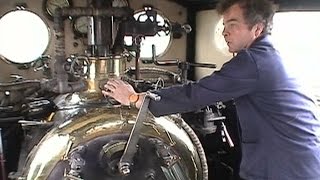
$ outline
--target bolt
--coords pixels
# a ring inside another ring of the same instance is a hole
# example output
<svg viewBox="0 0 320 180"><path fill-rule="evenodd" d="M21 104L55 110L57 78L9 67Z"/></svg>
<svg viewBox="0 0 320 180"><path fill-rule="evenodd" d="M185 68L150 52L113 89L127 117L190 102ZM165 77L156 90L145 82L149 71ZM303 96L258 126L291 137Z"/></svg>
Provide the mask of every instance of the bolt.
<svg viewBox="0 0 320 180"><path fill-rule="evenodd" d="M122 165L120 168L120 172L124 175L128 175L130 173L130 169L128 165Z"/></svg>
<svg viewBox="0 0 320 180"><path fill-rule="evenodd" d="M145 174L145 178L148 180L155 180L155 174L154 170L151 169L150 171Z"/></svg>

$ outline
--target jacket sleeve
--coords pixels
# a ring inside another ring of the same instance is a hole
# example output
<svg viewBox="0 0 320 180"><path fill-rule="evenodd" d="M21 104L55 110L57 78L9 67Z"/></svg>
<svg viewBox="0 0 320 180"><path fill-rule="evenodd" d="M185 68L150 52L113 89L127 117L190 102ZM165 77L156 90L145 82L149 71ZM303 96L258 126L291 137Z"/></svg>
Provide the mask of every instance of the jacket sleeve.
<svg viewBox="0 0 320 180"><path fill-rule="evenodd" d="M161 96L161 101L150 101L149 109L155 116L159 116L177 113L182 113L197 110L206 106L211 105L219 101L227 101L244 95L254 91L258 77L258 72L256 64L249 52L245 50L239 52L236 56L222 66L221 70L213 72L212 74L203 78L196 82L186 84L162 89L154 92Z"/></svg>

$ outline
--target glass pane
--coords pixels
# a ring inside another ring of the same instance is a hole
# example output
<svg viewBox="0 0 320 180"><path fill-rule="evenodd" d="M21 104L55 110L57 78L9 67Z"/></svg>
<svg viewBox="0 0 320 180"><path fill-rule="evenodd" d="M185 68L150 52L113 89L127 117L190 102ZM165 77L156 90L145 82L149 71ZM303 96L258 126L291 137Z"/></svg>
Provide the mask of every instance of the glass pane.
<svg viewBox="0 0 320 180"><path fill-rule="evenodd" d="M286 60L288 66L292 67L291 72L298 73L302 76L305 83L309 83L311 85L315 88L317 94L320 95L320 73L319 69L320 65L320 55L319 51L320 43L320 23L319 25L320 12L280 12L275 14L274 21L274 27L272 33L273 40L277 49L279 49L280 52Z"/></svg>
<svg viewBox="0 0 320 180"><path fill-rule="evenodd" d="M143 58L151 58L152 56L152 44L154 44L156 49L156 56L158 56L164 53L167 49L170 43L171 39L171 34L167 35L163 32L159 32L159 34L152 37L149 37L149 36L142 39L141 46L141 50L140 57ZM135 14L134 16L137 20L140 15L140 21L142 21L146 20L147 16L142 14L146 13L143 11ZM158 26L159 25L161 26L165 24L165 22L164 17L158 14L157 15ZM128 45L132 45L132 37L125 37L125 44Z"/></svg>
<svg viewBox="0 0 320 180"><path fill-rule="evenodd" d="M28 63L39 58L43 54L47 47L49 42L49 30L47 26L44 22L39 16L32 12L24 10L15 10L17 11L12 11L4 15L0 20L0 54L8 60L15 63Z"/></svg>

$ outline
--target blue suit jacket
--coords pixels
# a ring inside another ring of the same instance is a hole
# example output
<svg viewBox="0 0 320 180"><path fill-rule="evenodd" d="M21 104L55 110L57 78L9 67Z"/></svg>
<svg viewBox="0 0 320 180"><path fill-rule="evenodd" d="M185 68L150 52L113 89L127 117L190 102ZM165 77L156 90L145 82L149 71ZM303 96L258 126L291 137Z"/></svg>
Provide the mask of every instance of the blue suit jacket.
<svg viewBox="0 0 320 180"><path fill-rule="evenodd" d="M156 116L193 111L204 107L213 104L218 101L235 100L236 105L242 132L241 142L242 146L242 158L240 170L240 176L248 180L320 180L320 121L319 110L307 89L304 87L303 82L298 79L293 71L290 71L289 66L283 65L291 59L282 59L271 43L268 36L262 36L255 41L249 48L241 51L233 58L228 62L224 64L220 71L217 71L208 76L203 78L197 82L163 89L156 92L162 98L159 102L151 101L149 108L152 113Z"/></svg>

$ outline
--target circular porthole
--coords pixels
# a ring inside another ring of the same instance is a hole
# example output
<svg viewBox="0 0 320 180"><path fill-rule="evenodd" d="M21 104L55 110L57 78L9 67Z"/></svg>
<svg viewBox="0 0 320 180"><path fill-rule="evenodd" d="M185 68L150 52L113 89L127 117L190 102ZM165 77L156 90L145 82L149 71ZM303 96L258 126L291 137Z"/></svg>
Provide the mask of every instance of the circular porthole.
<svg viewBox="0 0 320 180"><path fill-rule="evenodd" d="M14 10L16 11L11 11L2 16L0 20L0 55L7 60L14 63L29 63L39 58L43 54L47 47L49 43L49 30L46 24L39 16L34 13L30 11L24 10Z"/></svg>
<svg viewBox="0 0 320 180"><path fill-rule="evenodd" d="M141 48L140 57L143 59L148 59L152 57L152 45L155 45L156 52L156 56L160 56L165 53L169 46L171 41L171 33L167 34L165 32L161 31L156 35L154 36L147 36L142 39L141 44ZM138 11L138 12L134 14L134 18L137 19L139 18L139 22L140 21L144 22L148 17L145 11ZM159 26L164 26L166 22L166 18L162 15L158 13L162 13L161 12L157 11L157 17L156 15L157 21ZM128 36L126 36L124 40L126 45L132 45L133 39L132 41L132 37Z"/></svg>

